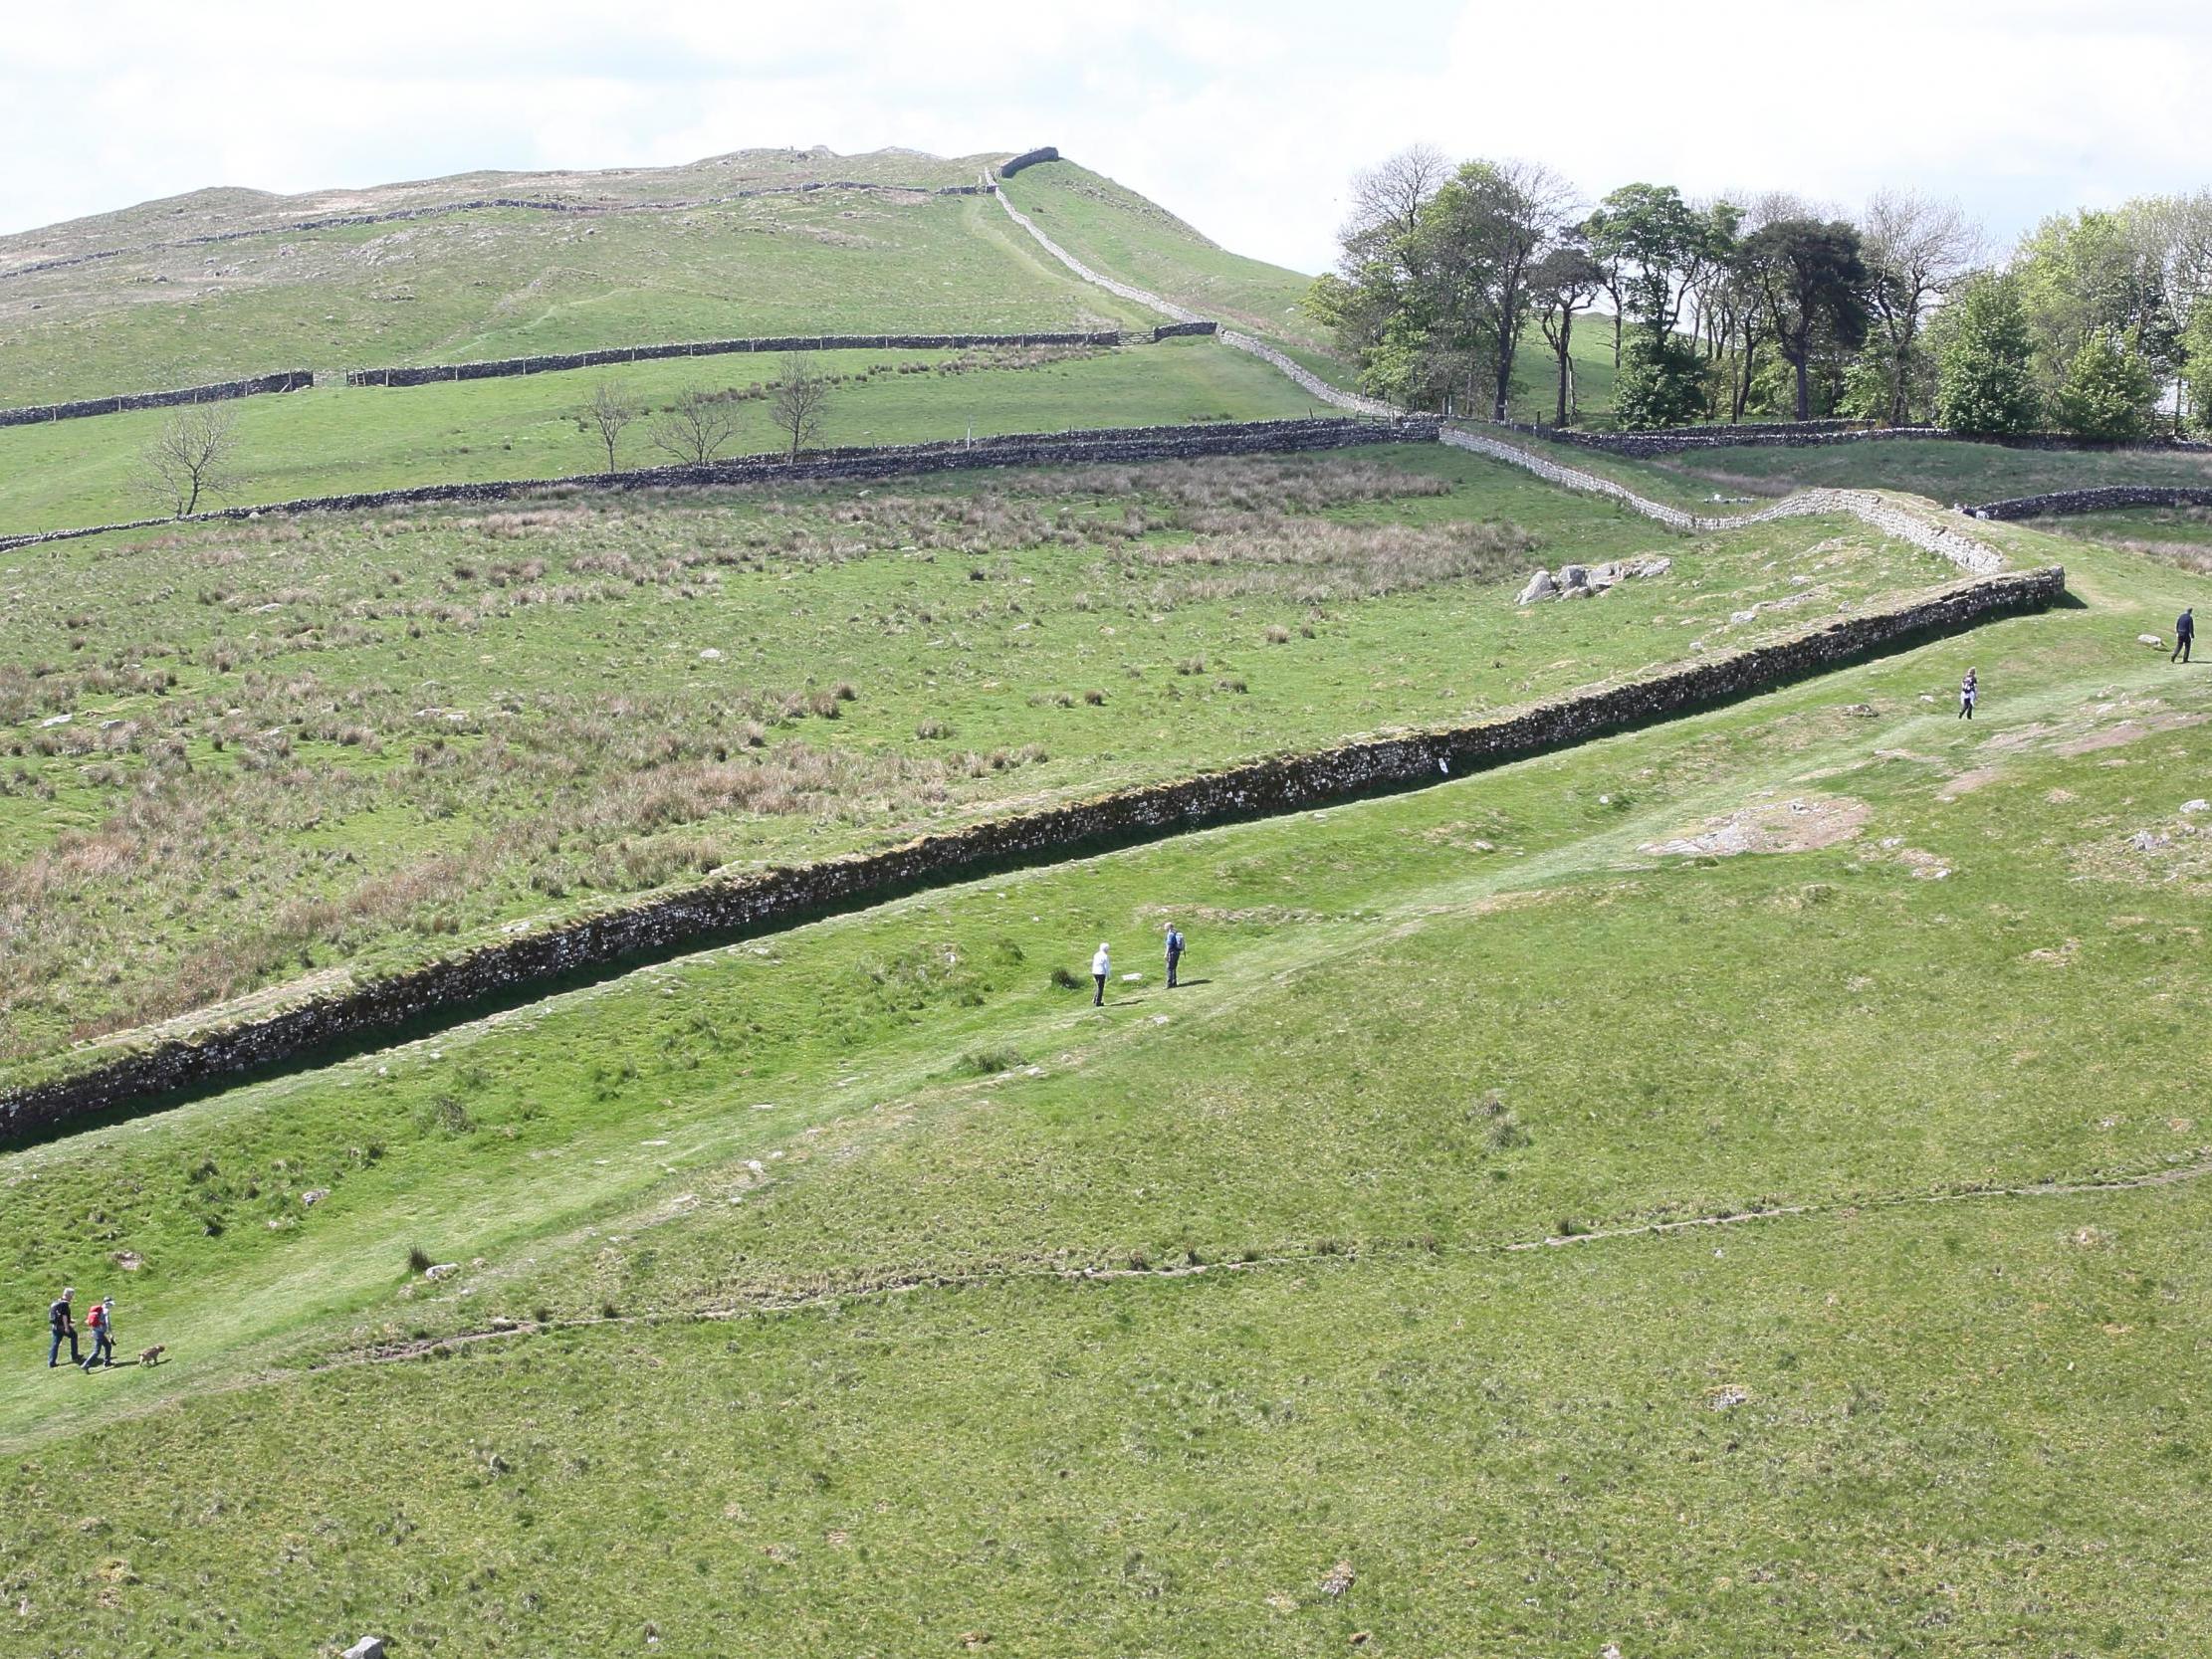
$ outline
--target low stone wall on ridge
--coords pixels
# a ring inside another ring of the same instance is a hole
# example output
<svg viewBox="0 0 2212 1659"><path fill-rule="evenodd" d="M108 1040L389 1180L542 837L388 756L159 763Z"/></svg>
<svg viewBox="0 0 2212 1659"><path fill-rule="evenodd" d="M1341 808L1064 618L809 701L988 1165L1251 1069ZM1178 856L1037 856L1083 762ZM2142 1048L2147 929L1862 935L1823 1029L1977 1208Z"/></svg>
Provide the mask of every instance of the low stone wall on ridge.
<svg viewBox="0 0 2212 1659"><path fill-rule="evenodd" d="M991 468L1161 460L1261 453L1290 453L1387 443L1436 441L1438 428L1434 418L1415 417L1380 422L1322 417L1299 420L1205 423L1171 427L1095 429L811 452L794 463L775 453L693 466L675 466L564 478L444 484L205 511L182 518L159 518L0 537L0 551L123 530L256 518L266 515L356 511L400 506L489 503L569 491L625 491L867 479Z"/></svg>
<svg viewBox="0 0 2212 1659"><path fill-rule="evenodd" d="M872 853L703 883L606 914L482 945L461 955L286 1009L98 1062L77 1073L0 1094L0 1140L40 1132L86 1114L230 1083L314 1052L467 1017L472 1009L576 978L986 874L996 867L1039 862L1444 780L1761 692L1815 673L2003 616L2047 607L2065 593L2064 571L2055 567L1960 581L1889 610L1829 621L1774 643L1683 666L1644 680L1549 702L1482 723L1252 763L1004 818Z"/></svg>

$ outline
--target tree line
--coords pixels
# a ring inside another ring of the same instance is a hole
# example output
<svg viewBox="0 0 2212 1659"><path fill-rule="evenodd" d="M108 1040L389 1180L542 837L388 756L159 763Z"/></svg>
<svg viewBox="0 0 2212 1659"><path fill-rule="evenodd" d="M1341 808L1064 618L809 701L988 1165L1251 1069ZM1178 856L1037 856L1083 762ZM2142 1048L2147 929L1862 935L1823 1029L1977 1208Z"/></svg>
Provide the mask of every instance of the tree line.
<svg viewBox="0 0 2212 1659"><path fill-rule="evenodd" d="M1417 145L1356 176L1336 270L1316 280L1305 301L1376 397L1464 417L1504 419L1517 390L1517 353L1540 335L1553 364L1546 400L1557 425L1581 419L1572 345L1578 324L1610 331L1615 416L1623 427L1841 417L1996 434L2054 431L2108 441L2212 430L2212 190L2051 216L2003 256L1958 205L1906 191L1881 191L1853 216L1781 192L1689 199L1673 186L1628 183L1591 204L1540 163L1476 160L1454 165L1438 150Z"/></svg>

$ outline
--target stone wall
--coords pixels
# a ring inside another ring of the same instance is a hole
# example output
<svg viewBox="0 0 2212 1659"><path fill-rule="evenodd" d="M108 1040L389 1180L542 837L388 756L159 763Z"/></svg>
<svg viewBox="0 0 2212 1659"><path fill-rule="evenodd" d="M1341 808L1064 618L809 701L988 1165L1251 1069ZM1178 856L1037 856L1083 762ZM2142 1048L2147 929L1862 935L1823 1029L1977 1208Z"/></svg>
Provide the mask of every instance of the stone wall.
<svg viewBox="0 0 2212 1659"><path fill-rule="evenodd" d="M1369 421L1324 418L1023 434L974 440L817 451L791 463L779 453L739 458L698 466L674 466L558 479L447 484L213 510L178 518L155 518L0 537L0 551L113 531L260 518L265 515L355 511L402 506L491 503L568 490L632 490L869 479L986 468L1160 460L1257 453L1288 453L1397 442L1435 442L1439 428L1433 418Z"/></svg>
<svg viewBox="0 0 2212 1659"><path fill-rule="evenodd" d="M1441 442L1515 466L1564 488L1610 498L1631 511L1674 528L1695 533L1719 531L1782 518L1836 513L1847 514L1975 574L2002 570L2005 557L1958 526L1924 517L1874 491L1839 489L1806 490L1754 513L1738 516L1702 516L1645 498L1618 482L1573 469L1500 439L1454 427L1440 429Z"/></svg>
<svg viewBox="0 0 2212 1659"><path fill-rule="evenodd" d="M1998 501L1967 509L1974 518L2003 520L2099 512L2141 506L2170 507L2212 507L2212 487L2113 486L2053 493Z"/></svg>
<svg viewBox="0 0 2212 1659"><path fill-rule="evenodd" d="M0 409L0 427L28 425L141 409L195 404L286 392L312 387L316 379L313 371L299 370L172 390L126 394L58 404Z"/></svg>
<svg viewBox="0 0 2212 1659"><path fill-rule="evenodd" d="M672 358L731 354L859 349L961 349L990 346L1116 346L1127 337L1117 330L978 334L892 334L767 337L651 344L498 360L351 370L344 376L347 386L407 387L442 382L515 376Z"/></svg>
<svg viewBox="0 0 2212 1659"><path fill-rule="evenodd" d="M1163 323L1155 326L1152 336L1155 342L1172 336L1200 335L1212 334L1217 331L1218 323L1210 320Z"/></svg>
<svg viewBox="0 0 2212 1659"><path fill-rule="evenodd" d="M996 197L1007 215L1046 252L1080 279L1135 304L1157 311L1179 322L1194 323L1207 320L1194 311L1152 293L1107 277L1091 269L1046 236L1029 217L1016 208L1002 189ZM1000 169L1001 177L1013 170L1010 165ZM1038 159L1057 159L1056 152L1051 156L1036 155Z"/></svg>
<svg viewBox="0 0 2212 1659"><path fill-rule="evenodd" d="M1489 427L1552 442L1639 458L1725 447L1821 447L1900 440L1963 442L2039 451L2136 451L2156 453L2212 453L2212 444L2181 440L2150 440L2120 443L2079 439L2060 434L2003 435L1970 433L1937 427L1867 427L1844 421L1699 426L1640 431L1607 431L1532 425L1515 422L1486 422Z"/></svg>
<svg viewBox="0 0 2212 1659"><path fill-rule="evenodd" d="M1379 792L1419 787L1754 694L1849 662L2056 602L2065 591L2064 571L2054 568L1960 581L1891 610L1825 622L1784 640L1472 725L1253 763L1006 818L867 854L703 883L622 909L479 946L467 953L285 1010L107 1060L88 1070L0 1095L0 1139L40 1131L87 1113L227 1083L332 1045L378 1040L415 1025L456 1021L485 1004L631 963L877 903L905 892L970 879L1009 865L1047 862L1233 821L1286 813Z"/></svg>
<svg viewBox="0 0 2212 1659"><path fill-rule="evenodd" d="M1059 159L1059 153L1054 146L1046 145L1012 156L995 170L1000 178L1010 176L1031 165Z"/></svg>

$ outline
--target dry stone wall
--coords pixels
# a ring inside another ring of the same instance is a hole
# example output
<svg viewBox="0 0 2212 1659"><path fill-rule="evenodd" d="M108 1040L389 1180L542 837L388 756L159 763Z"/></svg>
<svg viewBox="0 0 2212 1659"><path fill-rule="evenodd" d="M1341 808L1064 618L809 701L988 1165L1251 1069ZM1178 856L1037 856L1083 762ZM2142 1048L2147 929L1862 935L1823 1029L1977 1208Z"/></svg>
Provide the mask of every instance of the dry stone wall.
<svg viewBox="0 0 2212 1659"><path fill-rule="evenodd" d="M400 506L489 503L569 490L616 491L865 479L989 468L1180 459L1257 453L1287 453L1401 442L1435 442L1439 428L1434 418L1412 417L1388 422L1324 418L1023 434L975 440L819 451L792 463L779 454L757 455L698 466L676 466L549 480L522 480L436 485L208 511L181 518L155 518L0 537L0 551L121 530L254 518L267 515L356 511Z"/></svg>
<svg viewBox="0 0 2212 1659"><path fill-rule="evenodd" d="M862 349L961 349L992 346L1119 346L1128 337L1118 330L963 334L894 334L763 337L652 344L455 364L402 366L351 370L344 376L347 386L406 387L445 382L524 375L672 358L734 354Z"/></svg>
<svg viewBox="0 0 2212 1659"><path fill-rule="evenodd" d="M373 1041L415 1026L450 1022L488 1004L630 963L872 904L917 889L970 879L1009 865L1044 862L1238 820L1281 814L1379 792L1422 786L1728 701L1996 617L2048 607L2064 593L2064 571L2055 568L1963 580L1891 610L1830 621L1782 641L1685 666L1645 680L1542 704L1483 723L1253 763L1002 819L873 853L706 883L617 911L487 944L456 957L278 1012L129 1053L0 1096L0 1140L41 1131L86 1114L220 1085L334 1045Z"/></svg>
<svg viewBox="0 0 2212 1659"><path fill-rule="evenodd" d="M0 427L28 425L141 409L187 405L288 392L309 387L315 383L314 371L294 370L244 379L170 390L127 394L57 404L0 409Z"/></svg>
<svg viewBox="0 0 2212 1659"><path fill-rule="evenodd" d="M1700 533L1725 530L1777 519L1825 514L1847 514L1973 573L1991 573L2004 568L2004 555L1963 530L1926 518L1872 491L1833 489L1804 491L1764 509L1743 516L1701 516L1643 497L1620 483L1565 466L1499 439L1453 427L1443 427L1439 434L1443 443L1504 462L1574 491L1607 497L1642 516L1685 531Z"/></svg>
<svg viewBox="0 0 2212 1659"><path fill-rule="evenodd" d="M2170 507L2212 507L2212 487L2110 486L2000 500L1966 510L1977 518L2004 520L2099 512L2143 506Z"/></svg>
<svg viewBox="0 0 2212 1659"><path fill-rule="evenodd" d="M1059 153L1054 146L1046 145L1012 156L996 169L1000 177L1011 176L1028 166L1039 163L1059 159Z"/></svg>
<svg viewBox="0 0 2212 1659"><path fill-rule="evenodd" d="M2212 444L2185 440L2110 442L2075 438L2060 434L2007 435L1973 433L1938 427L1868 427L1845 421L1698 426L1639 431L1600 431L1505 422L1484 423L1494 428L1556 443L1640 458L1726 447L1823 447L1901 440L1963 442L2027 450L2087 452L2212 453Z"/></svg>

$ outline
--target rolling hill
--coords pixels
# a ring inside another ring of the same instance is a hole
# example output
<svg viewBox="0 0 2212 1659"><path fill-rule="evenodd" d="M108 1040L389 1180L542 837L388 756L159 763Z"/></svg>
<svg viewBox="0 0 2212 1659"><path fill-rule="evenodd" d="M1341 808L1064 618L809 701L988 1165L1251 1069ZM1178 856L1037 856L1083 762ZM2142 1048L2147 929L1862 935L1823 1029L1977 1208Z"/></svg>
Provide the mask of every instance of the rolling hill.
<svg viewBox="0 0 2212 1659"><path fill-rule="evenodd" d="M2203 583L2202 524L2181 509L2108 515L2072 539L1894 494L1685 529L1652 514L1796 481L1944 488L2173 474L2177 460L1890 443L1632 462L1563 446L1477 455L1399 424L1364 448L384 507L109 532L0 554L0 1095L161 1046L267 1033L233 1078L119 1096L0 1141L0 1279L21 1319L69 1286L117 1301L115 1368L0 1367L0 1649L39 1656L244 1652L640 1653L1901 1655L2196 1651L2212 1640L2201 1562L2212 1141L2187 1080L2212 988L2201 935L2212 871L2212 681L2160 638ZM666 172L462 179L287 200L215 191L5 242L4 262L119 254L0 281L7 357L67 386L139 357L173 379L363 351L469 354L759 329L829 307L846 325L1150 323L1044 255L991 198L855 187L963 185L980 159L748 152ZM1258 358L1193 338L1069 350L838 352L833 441L1095 422L1302 412L1308 397ZM246 399L252 469L271 490L575 470L593 372ZM548 971L314 1048L278 1044L285 1016L513 939L570 942L660 900L892 851L910 877L614 960L550 953ZM1287 273L1237 258L1095 172L1054 161L1021 169L1007 195L1084 263L1321 360ZM149 415L0 431L0 498L32 521L113 511ZM761 441L757 358L625 366L644 398L720 388ZM1110 836L1076 810L1110 792L1190 788L1221 809ZM1943 610L1962 594L2064 561L2031 615ZM991 857L933 876L924 855L983 824L1014 825ZM1542 602L1528 572L1612 563L1620 579ZM1475 723L1526 735L1466 766L1444 736ZM1651 499L1560 489L1557 458ZM1172 923L1192 944L1171 991L1159 940ZM428 217L283 231L363 208Z"/></svg>

